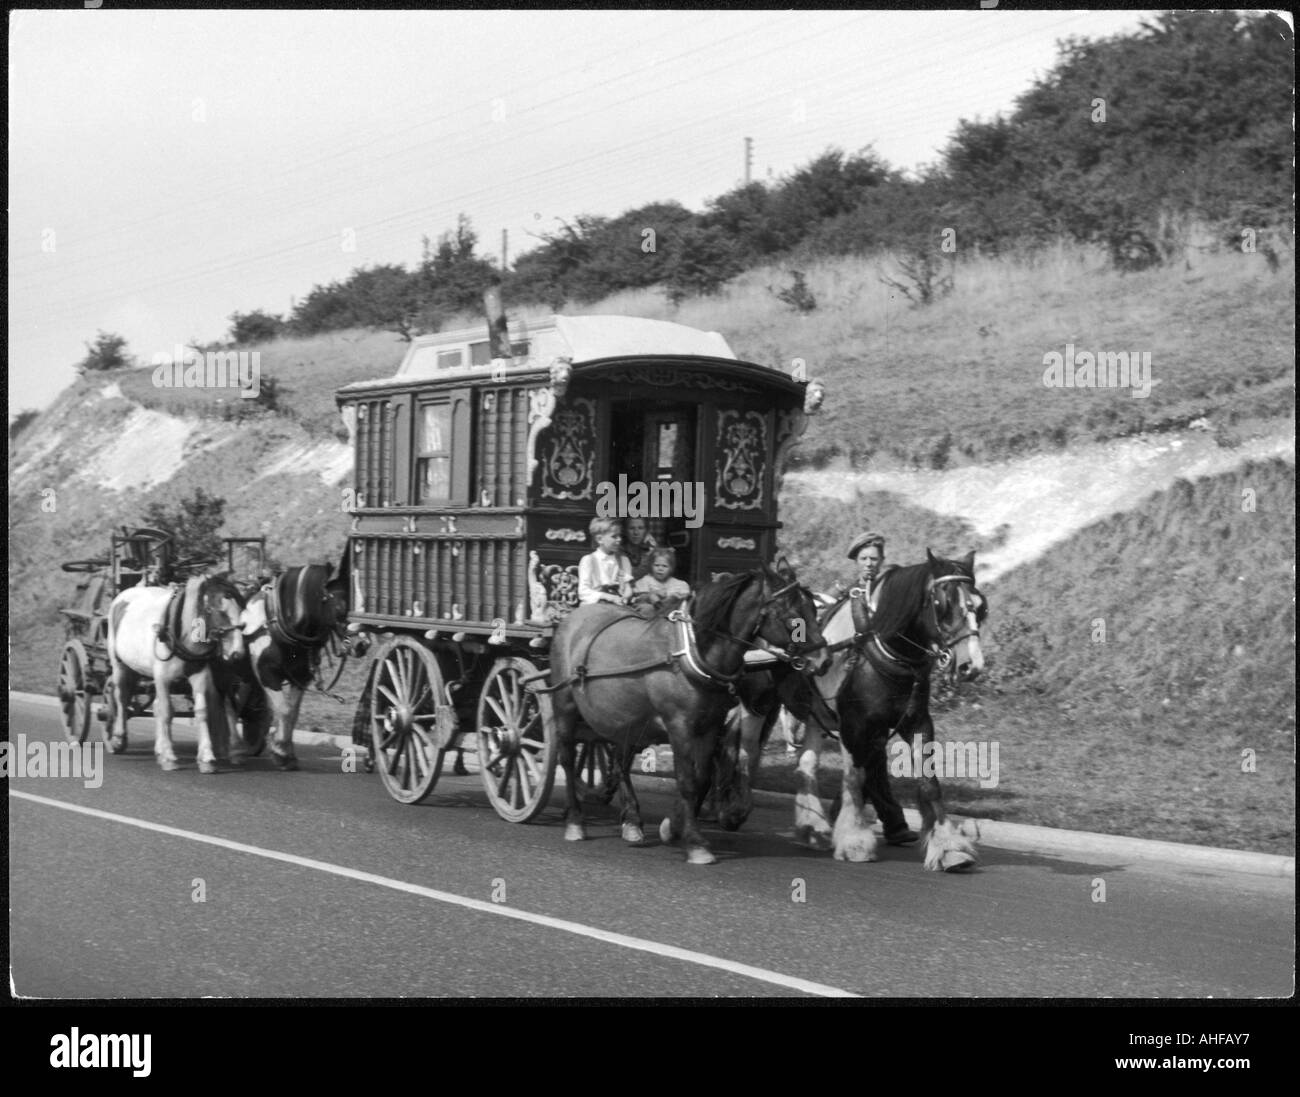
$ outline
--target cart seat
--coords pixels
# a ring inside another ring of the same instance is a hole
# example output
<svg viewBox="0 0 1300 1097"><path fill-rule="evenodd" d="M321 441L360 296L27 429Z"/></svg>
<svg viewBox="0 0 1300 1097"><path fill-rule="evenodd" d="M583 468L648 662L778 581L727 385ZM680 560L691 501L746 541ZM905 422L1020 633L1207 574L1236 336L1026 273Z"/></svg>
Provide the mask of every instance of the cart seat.
<svg viewBox="0 0 1300 1097"><path fill-rule="evenodd" d="M104 576L96 575L77 585L78 596L74 606L62 609L60 612L70 619L88 621L103 614L103 606L106 583Z"/></svg>

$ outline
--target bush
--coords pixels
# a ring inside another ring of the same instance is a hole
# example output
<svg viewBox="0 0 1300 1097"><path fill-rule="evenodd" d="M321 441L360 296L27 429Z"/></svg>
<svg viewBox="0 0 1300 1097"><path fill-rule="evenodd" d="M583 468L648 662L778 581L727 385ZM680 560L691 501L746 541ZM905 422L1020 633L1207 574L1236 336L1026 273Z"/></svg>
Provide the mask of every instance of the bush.
<svg viewBox="0 0 1300 1097"><path fill-rule="evenodd" d="M792 285L778 291L768 287L775 297L796 311L802 313L809 313L815 311L817 307L816 299L807 286L804 273L797 270L791 270Z"/></svg>
<svg viewBox="0 0 1300 1097"><path fill-rule="evenodd" d="M255 310L249 313L234 312L231 316L230 338L233 346L250 346L274 340L283 333L285 326L283 319L279 316L270 314L260 310Z"/></svg>
<svg viewBox="0 0 1300 1097"><path fill-rule="evenodd" d="M224 547L217 532L224 522L225 499L209 495L201 488L197 488L190 497L179 500L176 505L169 507L159 502L153 502L146 508L141 525L166 530L174 535L176 557L207 556L220 558Z"/></svg>
<svg viewBox="0 0 1300 1097"><path fill-rule="evenodd" d="M126 353L126 339L117 335L100 331L93 345L86 343L88 354L75 368L82 375L93 372L104 372L128 368L133 362L132 357Z"/></svg>

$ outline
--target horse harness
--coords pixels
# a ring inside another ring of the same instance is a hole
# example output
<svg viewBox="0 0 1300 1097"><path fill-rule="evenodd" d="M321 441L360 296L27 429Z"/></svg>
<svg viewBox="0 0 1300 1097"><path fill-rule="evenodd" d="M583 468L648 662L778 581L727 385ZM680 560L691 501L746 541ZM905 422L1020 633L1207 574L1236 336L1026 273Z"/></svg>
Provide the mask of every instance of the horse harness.
<svg viewBox="0 0 1300 1097"><path fill-rule="evenodd" d="M309 572L320 565L309 565L285 572L261 588L267 621L247 636L249 643L265 634L287 653L291 681L304 689L317 674L323 648L339 631L339 626L323 624L322 608L330 604L333 596L323 582L319 599L313 598L305 585ZM316 684L327 695L341 675L343 664L341 660L333 681L326 685ZM294 666L303 662L305 666L299 672ZM316 626L309 632L304 629L309 626Z"/></svg>
<svg viewBox="0 0 1300 1097"><path fill-rule="evenodd" d="M699 649L693 621L687 609L683 607L671 611L665 619L675 626L678 651L670 643L667 655L632 665L610 669L590 670L585 663L597 639L614 624L631 619L626 613L614 616L590 637L572 674L567 681L550 687L538 688L538 692L551 692L572 684L583 685L591 678L621 676L657 668L672 668L680 659L683 672L698 687L736 694L736 684L743 676L743 670L727 675L708 665ZM802 669L804 662L801 658L761 640L755 642L754 638L771 611L776 599L799 584L794 580L772 593L767 599L748 637L737 637L716 629L710 631L751 648L766 650L778 658L789 661L795 669Z"/></svg>
<svg viewBox="0 0 1300 1097"><path fill-rule="evenodd" d="M911 681L911 692L903 713L889 734L894 734L917 715L928 699L931 661L936 661L941 669L946 668L952 660L952 650L962 639L979 636L978 611L966 606L962 624L953 635L946 635L939 617L941 597L939 584L950 582L974 584L973 577L959 573L930 578L927 588L933 631L940 639L926 648L901 635L890 638L909 645L921 653L920 658L910 658L892 649L877 632L861 628L864 619L869 626L870 610L866 603L867 589L862 587L852 588L846 597L853 600L854 636L829 646L831 652L852 647L848 659L851 666L859 656L866 658L878 673L897 682Z"/></svg>
<svg viewBox="0 0 1300 1097"><path fill-rule="evenodd" d="M199 663L211 661L215 657L221 636L238 628L237 624L219 628L211 626L202 612L209 588L215 587L230 595L238 594L234 588L210 576L195 589L195 605L187 606L188 584L171 583L171 596L164 611L163 621L156 631L156 640L169 649L171 654L162 658L178 657L187 662ZM191 633L197 625L202 624L202 639L187 638L184 619L187 608L191 611Z"/></svg>

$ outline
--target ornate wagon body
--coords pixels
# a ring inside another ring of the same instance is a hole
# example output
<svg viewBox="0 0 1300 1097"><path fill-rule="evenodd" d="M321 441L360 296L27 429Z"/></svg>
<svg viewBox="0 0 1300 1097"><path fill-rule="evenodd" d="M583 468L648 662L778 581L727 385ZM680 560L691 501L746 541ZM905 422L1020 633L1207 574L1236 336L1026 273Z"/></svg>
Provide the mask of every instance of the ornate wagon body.
<svg viewBox="0 0 1300 1097"><path fill-rule="evenodd" d="M495 359L483 329L442 333L415 339L395 377L345 386L336 396L356 452L348 551L351 630L383 634L358 714L355 739L369 747L392 795L409 803L424 797L438 777L443 753L460 734L474 728L485 785L499 814L528 820L545 806L554 776L555 747L546 716L547 699L527 687L543 674L553 624L577 605L577 563L591 548L587 530L593 516L645 517L656 541L676 548L679 576L694 586L724 573L755 568L774 556L782 465L820 400L820 386L785 372L738 360L721 336L658 320L598 316L561 317L509 340L497 335Z"/></svg>

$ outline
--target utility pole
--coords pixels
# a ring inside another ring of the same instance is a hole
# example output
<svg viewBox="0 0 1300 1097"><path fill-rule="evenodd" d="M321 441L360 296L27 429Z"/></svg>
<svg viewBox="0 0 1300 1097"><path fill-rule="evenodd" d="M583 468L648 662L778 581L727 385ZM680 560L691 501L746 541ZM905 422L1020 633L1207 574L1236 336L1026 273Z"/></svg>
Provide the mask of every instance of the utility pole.
<svg viewBox="0 0 1300 1097"><path fill-rule="evenodd" d="M745 185L748 185L751 181L753 139L749 137L744 138L745 148L745 157L744 180Z"/></svg>
<svg viewBox="0 0 1300 1097"><path fill-rule="evenodd" d="M503 273L507 270L508 254L508 229L503 228L502 233L501 258L501 268Z"/></svg>

